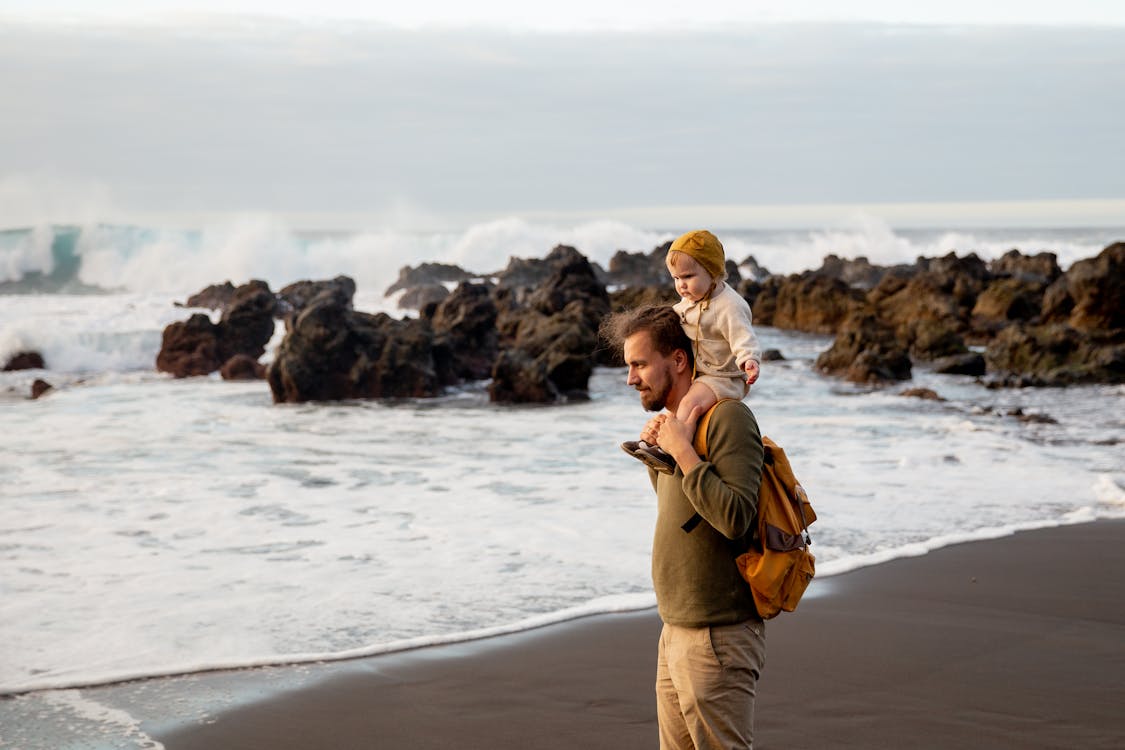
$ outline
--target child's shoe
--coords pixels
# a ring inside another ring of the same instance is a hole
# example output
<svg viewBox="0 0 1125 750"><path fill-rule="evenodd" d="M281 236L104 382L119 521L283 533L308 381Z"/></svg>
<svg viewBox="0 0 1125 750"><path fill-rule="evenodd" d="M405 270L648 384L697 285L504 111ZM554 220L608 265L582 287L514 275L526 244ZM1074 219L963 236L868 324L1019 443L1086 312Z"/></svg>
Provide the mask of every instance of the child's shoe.
<svg viewBox="0 0 1125 750"><path fill-rule="evenodd" d="M650 445L643 441L628 441L621 444L622 450L659 472L669 474L674 474L676 467L675 460L666 452L656 446Z"/></svg>

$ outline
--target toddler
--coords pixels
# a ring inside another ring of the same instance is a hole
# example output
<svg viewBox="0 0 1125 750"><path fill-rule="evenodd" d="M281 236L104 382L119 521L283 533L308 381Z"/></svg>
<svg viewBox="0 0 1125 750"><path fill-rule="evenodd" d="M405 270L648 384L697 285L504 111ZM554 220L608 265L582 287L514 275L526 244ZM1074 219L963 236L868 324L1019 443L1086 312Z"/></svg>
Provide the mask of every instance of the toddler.
<svg viewBox="0 0 1125 750"><path fill-rule="evenodd" d="M752 315L749 303L723 281L726 277L725 253L719 240L708 230L696 230L682 235L673 242L666 257L666 264L681 300L672 307L679 314L685 333L692 340L695 365L692 385L679 404L675 417L694 430L694 422L689 417L697 406L700 410L696 414L703 414L722 398L743 399L759 376L761 350L752 326ZM660 448L641 441L629 441L621 445L625 451L661 472L675 473L675 459Z"/></svg>

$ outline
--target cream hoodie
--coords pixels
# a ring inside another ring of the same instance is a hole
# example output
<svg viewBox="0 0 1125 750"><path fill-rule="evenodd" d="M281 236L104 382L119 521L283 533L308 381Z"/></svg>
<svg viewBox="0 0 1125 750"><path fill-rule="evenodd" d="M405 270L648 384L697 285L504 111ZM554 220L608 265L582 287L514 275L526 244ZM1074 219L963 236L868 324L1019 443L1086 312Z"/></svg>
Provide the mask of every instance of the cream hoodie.
<svg viewBox="0 0 1125 750"><path fill-rule="evenodd" d="M752 326L752 314L749 303L724 282L720 281L711 296L698 302L683 299L672 307L679 314L685 332L695 345L696 371L700 374L731 378L742 378L742 366L750 359L760 363L761 347Z"/></svg>

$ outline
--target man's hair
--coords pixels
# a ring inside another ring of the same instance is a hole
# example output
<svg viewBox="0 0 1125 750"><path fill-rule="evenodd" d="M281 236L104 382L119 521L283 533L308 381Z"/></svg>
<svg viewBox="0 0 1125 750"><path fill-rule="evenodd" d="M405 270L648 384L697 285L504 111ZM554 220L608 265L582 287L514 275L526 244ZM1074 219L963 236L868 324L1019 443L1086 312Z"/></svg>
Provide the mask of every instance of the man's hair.
<svg viewBox="0 0 1125 750"><path fill-rule="evenodd" d="M604 320L600 329L601 337L620 354L626 339L637 333L644 332L649 333L654 346L661 355L668 356L678 349L686 353L689 364L694 361L692 343L684 331L678 314L669 306L646 306L615 313Z"/></svg>

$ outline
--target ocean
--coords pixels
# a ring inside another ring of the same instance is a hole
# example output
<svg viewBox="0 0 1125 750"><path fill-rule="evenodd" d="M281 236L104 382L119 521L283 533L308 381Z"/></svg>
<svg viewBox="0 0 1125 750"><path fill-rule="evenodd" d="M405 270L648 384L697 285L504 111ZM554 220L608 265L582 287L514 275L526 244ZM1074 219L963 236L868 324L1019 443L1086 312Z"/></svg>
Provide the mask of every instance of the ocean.
<svg viewBox="0 0 1125 750"><path fill-rule="evenodd" d="M194 312L174 304L209 284L264 279L275 289L295 280L348 274L357 281L356 308L405 315L383 293L403 265L445 261L482 274L501 270L511 257L542 257L556 244L570 244L604 266L618 249L647 252L676 233L606 221L562 226L511 219L473 226L461 232L296 232L269 218L250 218L217 228L192 230L126 226L44 227L0 231L0 359L30 348L44 355L47 369L0 373L0 693L24 695L0 703L0 736L35 711L63 710L63 720L111 733L95 720L57 707L59 691L132 678L282 662L336 659L513 632L584 615L653 607L649 562L655 503L645 470L619 449L647 420L621 369L596 369L588 402L556 406L492 406L484 383L469 384L432 400L274 405L265 382L224 382L216 376L176 380L154 371L162 329ZM820 516L812 531L820 587L837 573L967 540L994 537L1022 529L1125 516L1125 386L991 390L969 377L936 375L917 365L912 382L877 390L817 375L812 362L832 339L760 327L762 344L781 351L785 361L767 362L748 400L764 432L785 447ZM815 268L827 253L885 264L954 252L992 259L1011 249L1056 252L1063 268L1125 237L1125 229L897 230L873 219L846 230L718 231L732 259L754 258L773 273ZM932 387L944 401L902 397L902 388ZM56 386L40 400L26 398L36 377Z"/></svg>

